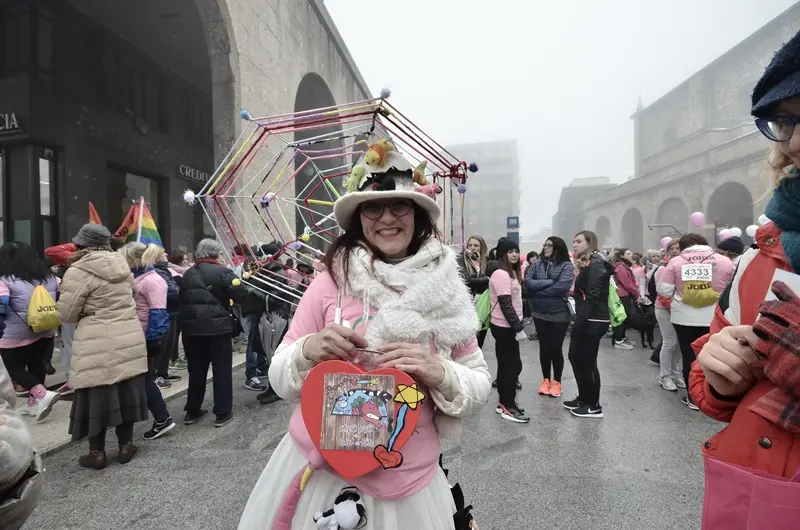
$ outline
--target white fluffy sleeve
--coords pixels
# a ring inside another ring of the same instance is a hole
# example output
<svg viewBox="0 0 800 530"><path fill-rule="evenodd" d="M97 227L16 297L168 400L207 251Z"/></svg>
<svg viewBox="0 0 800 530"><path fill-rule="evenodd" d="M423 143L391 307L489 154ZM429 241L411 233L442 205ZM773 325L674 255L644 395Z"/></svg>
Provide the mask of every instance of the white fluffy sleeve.
<svg viewBox="0 0 800 530"><path fill-rule="evenodd" d="M295 401L300 399L300 391L307 375L314 364L303 356L302 352L304 343L310 335L306 335L291 344L281 344L277 349L275 354L270 363L268 375L271 388L284 400Z"/></svg>
<svg viewBox="0 0 800 530"><path fill-rule="evenodd" d="M458 417L468 416L477 412L488 400L491 390L491 378L482 351L478 348L475 352L460 357L456 360L439 359L445 370L445 380L438 388L430 390L434 403L441 412L449 416Z"/></svg>

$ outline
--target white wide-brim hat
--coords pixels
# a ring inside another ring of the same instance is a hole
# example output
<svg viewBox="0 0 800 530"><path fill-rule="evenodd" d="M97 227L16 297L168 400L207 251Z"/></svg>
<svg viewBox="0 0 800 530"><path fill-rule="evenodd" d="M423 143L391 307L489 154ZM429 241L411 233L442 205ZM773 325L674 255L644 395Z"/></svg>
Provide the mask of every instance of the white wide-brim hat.
<svg viewBox="0 0 800 530"><path fill-rule="evenodd" d="M354 168L361 166L364 171L357 184L353 186L356 190L345 194L335 201L333 208L336 222L343 230L347 230L360 205L373 200L402 199L410 199L428 213L435 224L441 214L441 210L437 202L421 191L421 187L414 182L414 168L405 158L394 151L390 151L385 156L385 160L379 165L370 165L365 162L365 155L355 164Z"/></svg>

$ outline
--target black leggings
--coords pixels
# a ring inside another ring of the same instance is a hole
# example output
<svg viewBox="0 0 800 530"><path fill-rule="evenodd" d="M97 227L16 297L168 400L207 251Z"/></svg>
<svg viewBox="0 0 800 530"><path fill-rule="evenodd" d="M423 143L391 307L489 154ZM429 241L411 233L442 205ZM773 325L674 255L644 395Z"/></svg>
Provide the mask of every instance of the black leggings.
<svg viewBox="0 0 800 530"><path fill-rule="evenodd" d="M118 439L119 446L123 446L132 442L134 422L128 421L120 424L115 427L115 432ZM90 450L101 451L105 450L106 429L102 429L97 435L88 437Z"/></svg>
<svg viewBox="0 0 800 530"><path fill-rule="evenodd" d="M563 350L563 344L570 322L554 322L534 317L534 323L539 342L539 354L543 377L545 379L550 379L551 367L554 381L561 382L562 373L564 365Z"/></svg>
<svg viewBox="0 0 800 530"><path fill-rule="evenodd" d="M483 348L483 345L485 341L485 339L487 335L488 329L486 330L481 330L477 332L477 339L479 347L479 348Z"/></svg>
<svg viewBox="0 0 800 530"><path fill-rule="evenodd" d="M519 343L516 339L516 333L510 328L501 327L491 324L491 331L495 341L495 349L497 360L497 388L499 396L499 402L506 407L516 407L516 384L522 369Z"/></svg>
<svg viewBox="0 0 800 530"><path fill-rule="evenodd" d="M710 328L707 326L688 326L673 324L677 335L678 342L682 357L684 382L688 385L689 381L689 375L692 363L697 359L695 352L691 345L693 342L709 332Z"/></svg>
<svg viewBox="0 0 800 530"><path fill-rule="evenodd" d="M600 343L608 328L609 324L605 322L599 322L587 321L577 329L573 327L568 355L578 387L578 400L591 406L599 406L599 400L601 384L600 375L597 362Z"/></svg>
<svg viewBox="0 0 800 530"><path fill-rule="evenodd" d="M54 338L43 338L25 346L0 350L0 354L11 379L16 383L29 390L40 384L44 385L46 373L46 357L48 352L52 351Z"/></svg>

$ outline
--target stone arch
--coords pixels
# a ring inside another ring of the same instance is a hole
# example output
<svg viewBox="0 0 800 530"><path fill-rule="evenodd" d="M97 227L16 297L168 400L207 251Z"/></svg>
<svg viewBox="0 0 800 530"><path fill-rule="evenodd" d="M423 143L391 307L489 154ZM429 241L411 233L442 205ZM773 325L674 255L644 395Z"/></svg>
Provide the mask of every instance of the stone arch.
<svg viewBox="0 0 800 530"><path fill-rule="evenodd" d="M707 223L715 225L714 234L716 240L720 228L737 226L743 230L742 238L747 245L753 241L744 232L747 226L753 224L753 198L747 187L739 182L731 181L720 185L710 196L706 212Z"/></svg>
<svg viewBox="0 0 800 530"><path fill-rule="evenodd" d="M611 223L608 217L604 216L600 216L596 221L594 231L598 239L598 245L602 248L609 246L613 246L613 235Z"/></svg>
<svg viewBox="0 0 800 530"><path fill-rule="evenodd" d="M294 141L300 143L319 137L319 142L302 145L299 150L307 155L298 154L295 159L295 168L300 170L295 179L295 195L323 201L333 201L335 197L326 186L318 186L319 180L312 182L317 172L329 178L338 190L342 189L342 179L339 175L349 172L346 157L340 156L322 159L316 157L314 151L329 150L343 147L343 140L335 137L342 129L338 122L332 122L331 126L311 131L298 131L294 133ZM336 106L336 102L328 85L318 73L310 72L302 78L297 89L294 109L296 113L314 109ZM314 205L314 213L301 209L295 211L295 220L297 235L302 234L307 225L316 231L314 224L320 222L322 218L332 212L332 207ZM309 244L324 251L328 245L324 239L314 236ZM325 228L331 228L328 223Z"/></svg>
<svg viewBox="0 0 800 530"><path fill-rule="evenodd" d="M689 213L688 208L680 198L672 197L664 201L659 207L656 216L656 224L661 225L672 225L672 227L658 227L652 232L655 234L654 245L658 244L664 236L677 237L686 232L688 224Z"/></svg>
<svg viewBox="0 0 800 530"><path fill-rule="evenodd" d="M233 144L241 127L238 112L241 106L240 91L238 50L227 0L193 0L202 23L210 65L214 155L215 162L219 165Z"/></svg>
<svg viewBox="0 0 800 530"><path fill-rule="evenodd" d="M644 252L644 243L643 230L644 224L642 215L639 209L635 208L630 208L623 214L620 233L621 233L620 246L631 249L635 252Z"/></svg>

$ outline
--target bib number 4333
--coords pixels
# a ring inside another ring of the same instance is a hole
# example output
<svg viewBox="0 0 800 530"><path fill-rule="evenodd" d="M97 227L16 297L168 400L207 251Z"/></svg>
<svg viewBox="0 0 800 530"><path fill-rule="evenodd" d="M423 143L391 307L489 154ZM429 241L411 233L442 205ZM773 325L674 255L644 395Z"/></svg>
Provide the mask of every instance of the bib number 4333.
<svg viewBox="0 0 800 530"><path fill-rule="evenodd" d="M683 282L692 281L701 281L708 282L712 281L712 264L687 264L681 266L681 278Z"/></svg>

